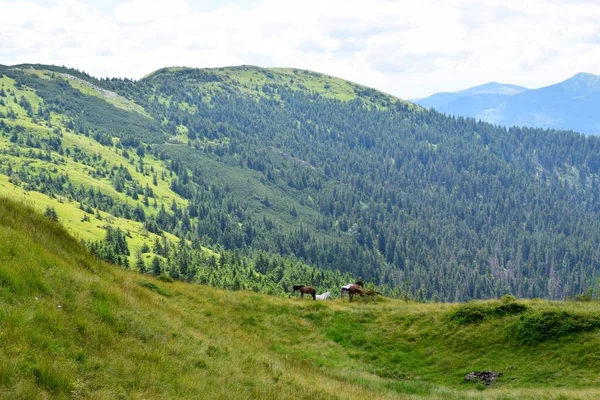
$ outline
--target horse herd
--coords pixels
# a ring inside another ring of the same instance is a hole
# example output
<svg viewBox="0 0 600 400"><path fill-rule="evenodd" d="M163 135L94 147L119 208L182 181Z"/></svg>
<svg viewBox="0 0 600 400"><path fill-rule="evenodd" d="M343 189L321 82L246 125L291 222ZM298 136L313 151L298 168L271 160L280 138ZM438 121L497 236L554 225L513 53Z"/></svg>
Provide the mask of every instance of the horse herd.
<svg viewBox="0 0 600 400"><path fill-rule="evenodd" d="M362 281L358 281L354 283L342 286L340 290L340 297L344 297L344 293L347 293L350 301L353 301L354 296L358 295L362 297L366 295L374 295L378 294L381 295L381 293L375 291L370 289L364 290L362 285L364 285ZM317 294L315 288L309 286L297 285L293 285L293 292L298 291L301 295L302 299L305 293L312 296L313 300L324 300L331 299L331 292L326 292L322 294Z"/></svg>

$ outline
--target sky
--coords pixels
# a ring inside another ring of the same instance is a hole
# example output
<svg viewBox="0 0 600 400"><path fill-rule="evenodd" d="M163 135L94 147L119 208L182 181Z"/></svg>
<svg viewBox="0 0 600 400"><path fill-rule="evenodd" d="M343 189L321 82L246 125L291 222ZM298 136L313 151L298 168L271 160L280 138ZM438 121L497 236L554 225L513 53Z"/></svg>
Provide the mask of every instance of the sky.
<svg viewBox="0 0 600 400"><path fill-rule="evenodd" d="M532 88L544 86L564 80L579 72L600 73L600 0L447 0L301 0L233 0L229 1L157 0L26 0L0 0L0 64L39 63L63 65L83 70L97 77L125 77L138 79L159 68L168 66L217 67L246 64L268 67L292 67L312 70L343 78L387 92L404 99L414 99L442 91L454 91L492 81L516 84Z"/></svg>

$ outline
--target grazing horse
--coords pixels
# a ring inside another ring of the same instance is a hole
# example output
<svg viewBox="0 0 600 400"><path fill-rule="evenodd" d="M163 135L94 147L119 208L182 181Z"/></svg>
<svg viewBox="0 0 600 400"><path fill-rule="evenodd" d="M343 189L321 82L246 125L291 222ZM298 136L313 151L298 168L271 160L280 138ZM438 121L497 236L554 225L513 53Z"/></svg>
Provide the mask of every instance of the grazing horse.
<svg viewBox="0 0 600 400"><path fill-rule="evenodd" d="M327 300L327 299L331 300L331 293L329 292L325 292L325 293L318 295L316 295L316 300Z"/></svg>
<svg viewBox="0 0 600 400"><path fill-rule="evenodd" d="M348 291L350 303L352 301L354 296L356 295L360 295L362 297L364 296L364 292L362 288L359 285L355 284L353 285L351 285Z"/></svg>
<svg viewBox="0 0 600 400"><path fill-rule="evenodd" d="M302 299L304 294L310 294L313 298L313 300L316 300L316 291L317 290L312 287L300 285L294 285L293 288L294 291L299 291L301 295Z"/></svg>
<svg viewBox="0 0 600 400"><path fill-rule="evenodd" d="M340 296L341 297L343 297L344 292L348 292L349 293L351 287L354 286L363 287L363 282L361 281L357 281L353 284L348 284L344 286L341 287Z"/></svg>

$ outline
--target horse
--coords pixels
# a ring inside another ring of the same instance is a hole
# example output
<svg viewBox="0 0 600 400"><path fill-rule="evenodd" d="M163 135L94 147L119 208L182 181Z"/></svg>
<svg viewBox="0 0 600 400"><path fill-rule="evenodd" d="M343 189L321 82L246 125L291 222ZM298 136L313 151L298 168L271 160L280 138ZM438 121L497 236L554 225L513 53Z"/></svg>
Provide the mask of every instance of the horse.
<svg viewBox="0 0 600 400"><path fill-rule="evenodd" d="M294 285L293 287L293 291L299 291L301 295L302 299L304 294L310 294L313 298L313 300L316 300L316 291L317 290L312 287L300 285Z"/></svg>
<svg viewBox="0 0 600 400"><path fill-rule="evenodd" d="M327 300L327 299L331 300L331 293L329 292L325 292L325 293L318 295L316 295L316 300Z"/></svg>
<svg viewBox="0 0 600 400"><path fill-rule="evenodd" d="M357 286L361 287L363 286L363 282L361 281L357 281L353 284L348 284L341 287L340 296L341 297L343 297L343 293L345 292L349 292L350 288L353 286Z"/></svg>
<svg viewBox="0 0 600 400"><path fill-rule="evenodd" d="M359 285L355 284L353 286L352 284L348 290L349 298L350 302L352 301L354 296L357 295L361 295L359 296L364 297L365 294L363 290Z"/></svg>

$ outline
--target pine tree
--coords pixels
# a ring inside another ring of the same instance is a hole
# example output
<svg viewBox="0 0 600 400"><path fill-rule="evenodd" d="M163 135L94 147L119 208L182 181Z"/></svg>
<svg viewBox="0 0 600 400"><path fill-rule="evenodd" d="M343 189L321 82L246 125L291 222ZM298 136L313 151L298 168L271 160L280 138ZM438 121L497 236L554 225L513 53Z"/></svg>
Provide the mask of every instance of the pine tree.
<svg viewBox="0 0 600 400"><path fill-rule="evenodd" d="M140 250L141 253L148 253L150 252L150 248L146 242L144 242L141 247Z"/></svg>
<svg viewBox="0 0 600 400"><path fill-rule="evenodd" d="M151 267L152 275L157 276L161 275L162 271L162 264L160 259L156 256L152 259L152 262Z"/></svg>
<svg viewBox="0 0 600 400"><path fill-rule="evenodd" d="M45 211L44 214L47 217L52 220L56 222L58 222L58 215L54 207L50 206L47 206Z"/></svg>
<svg viewBox="0 0 600 400"><path fill-rule="evenodd" d="M143 273L147 273L145 263L142 255L142 251L138 250L136 253L135 264L136 269L140 272Z"/></svg>

